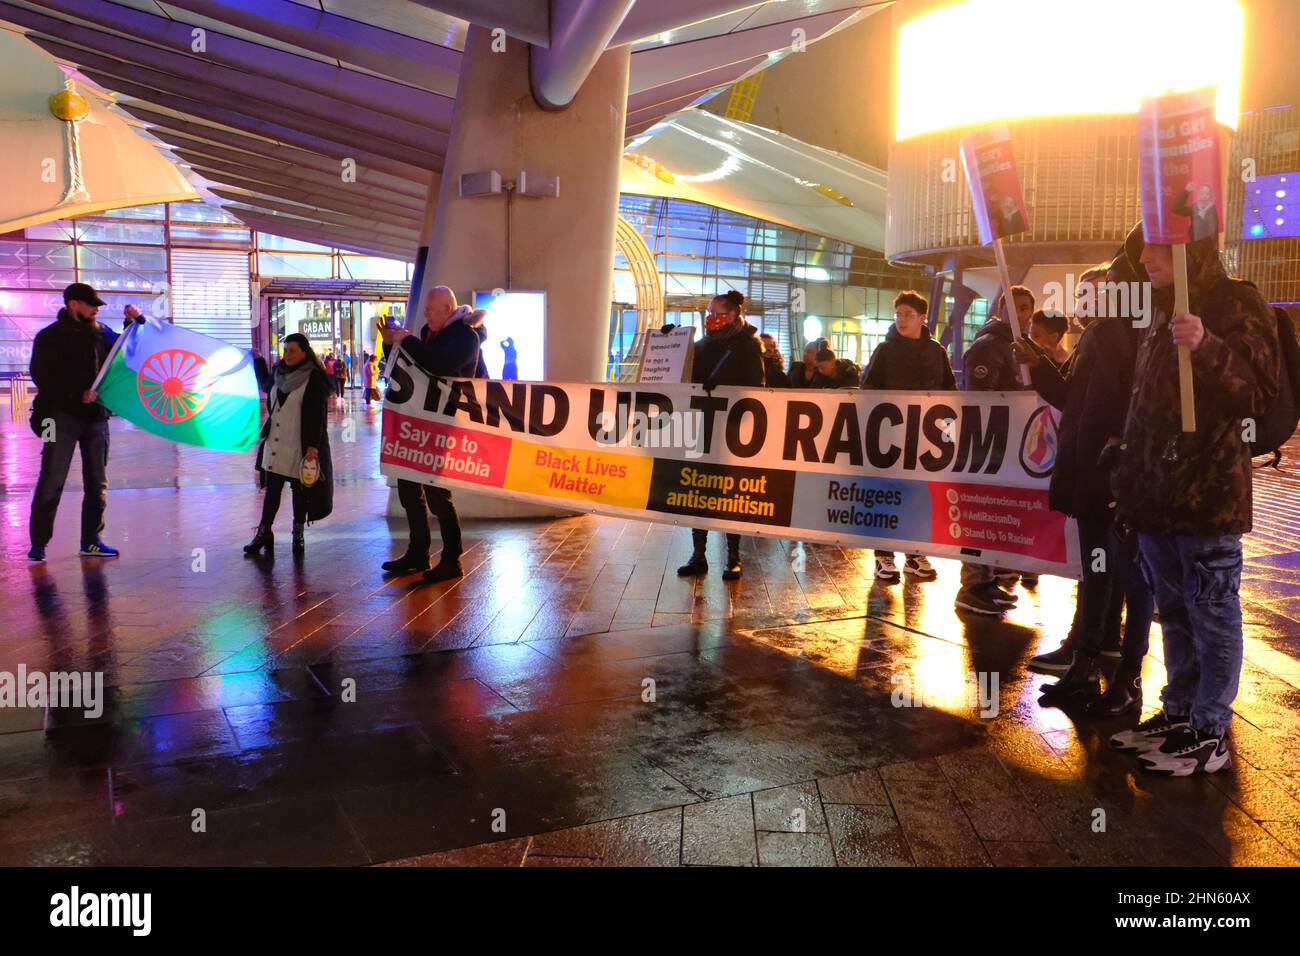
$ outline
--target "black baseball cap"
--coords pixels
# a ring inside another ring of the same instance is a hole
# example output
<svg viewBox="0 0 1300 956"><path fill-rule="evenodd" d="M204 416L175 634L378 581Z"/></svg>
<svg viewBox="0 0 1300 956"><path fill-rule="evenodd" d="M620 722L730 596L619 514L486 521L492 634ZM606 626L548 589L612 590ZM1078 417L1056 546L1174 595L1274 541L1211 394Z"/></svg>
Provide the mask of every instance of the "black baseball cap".
<svg viewBox="0 0 1300 956"><path fill-rule="evenodd" d="M86 283L73 283L65 288L63 295L64 302L79 301L97 307L102 307L106 304L98 295L95 289Z"/></svg>

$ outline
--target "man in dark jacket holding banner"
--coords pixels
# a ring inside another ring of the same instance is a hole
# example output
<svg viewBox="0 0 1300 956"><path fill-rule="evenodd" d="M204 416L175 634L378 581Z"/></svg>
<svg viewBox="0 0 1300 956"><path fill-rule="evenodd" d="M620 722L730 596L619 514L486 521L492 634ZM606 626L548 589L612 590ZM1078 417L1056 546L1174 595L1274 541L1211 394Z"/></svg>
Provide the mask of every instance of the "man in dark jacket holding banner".
<svg viewBox="0 0 1300 956"><path fill-rule="evenodd" d="M386 345L399 347L424 371L431 375L447 378L486 378L486 373L481 351L487 334L483 324L485 312L458 305L453 290L439 285L428 294L424 312L426 323L418 335L399 327L383 326L380 331ZM426 581L435 582L463 576L461 530L451 492L443 487L398 479L398 493L410 526L410 538L406 553L381 565L385 572L404 574L422 570ZM438 564L430 568L431 537L427 511L432 511L438 519L443 548Z"/></svg>
<svg viewBox="0 0 1300 956"><path fill-rule="evenodd" d="M757 330L743 319L744 295L734 289L726 294L714 297L705 320L706 335L696 344L692 367L692 381L710 391L718 385L749 387L761 387L766 383L762 347L757 337ZM706 555L707 530L693 529L693 554L686 564L678 568L678 575L685 577L704 575L709 570ZM740 534L727 533L727 560L723 580L737 580L743 572L739 556Z"/></svg>
<svg viewBox="0 0 1300 956"><path fill-rule="evenodd" d="M956 390L956 385L947 350L932 338L927 324L928 302L920 293L909 290L899 293L894 300L894 322L883 341L875 348L860 382L860 388L918 391ZM876 550L876 580L892 583L901 579L893 551ZM938 575L925 556L917 554L905 558L905 571L922 580L934 580Z"/></svg>

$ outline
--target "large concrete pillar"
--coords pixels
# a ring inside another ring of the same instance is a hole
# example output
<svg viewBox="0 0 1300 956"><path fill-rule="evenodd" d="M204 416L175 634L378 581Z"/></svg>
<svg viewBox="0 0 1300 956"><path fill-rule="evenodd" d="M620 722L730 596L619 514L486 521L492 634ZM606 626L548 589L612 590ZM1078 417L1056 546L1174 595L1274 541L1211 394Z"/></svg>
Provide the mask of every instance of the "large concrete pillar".
<svg viewBox="0 0 1300 956"><path fill-rule="evenodd" d="M503 52L494 52L491 31L479 26L469 27L446 158L440 184L420 294L411 298L422 307L424 291L438 284L448 285L466 303L473 291L500 288L547 292L545 375L550 381L602 381L607 360L614 241L625 118L630 50L627 46L602 54L572 103L560 112L539 108L530 93L528 45L508 38ZM497 170L504 181L514 181L522 170L560 178L558 198L497 195L461 199L459 188L461 174Z"/></svg>

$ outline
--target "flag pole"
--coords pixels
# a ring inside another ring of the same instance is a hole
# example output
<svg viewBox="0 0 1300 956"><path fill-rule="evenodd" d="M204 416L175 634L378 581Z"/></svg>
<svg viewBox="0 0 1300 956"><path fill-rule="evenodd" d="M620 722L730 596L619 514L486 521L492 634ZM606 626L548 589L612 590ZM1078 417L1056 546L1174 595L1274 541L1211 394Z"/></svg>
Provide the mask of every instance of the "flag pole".
<svg viewBox="0 0 1300 956"><path fill-rule="evenodd" d="M1178 366L1182 431L1187 433L1196 431L1196 420L1194 398L1193 373L1190 350L1184 346L1178 346ZM1176 244L1171 247L1173 260L1175 297L1174 306L1174 316L1190 312L1186 248L1186 244Z"/></svg>
<svg viewBox="0 0 1300 956"><path fill-rule="evenodd" d="M89 390L96 391L117 353L123 346L127 336L132 334L139 323L132 320L125 331L116 338L97 374Z"/></svg>
<svg viewBox="0 0 1300 956"><path fill-rule="evenodd" d="M1008 321L1012 330L1014 342L1021 342L1022 336L1011 290L1010 276L1003 247L1003 239L999 236L994 239L993 247L1003 289L1003 299ZM1030 377L1028 369L1024 364L1019 364L1018 369L1019 380L1022 385L1030 385Z"/></svg>

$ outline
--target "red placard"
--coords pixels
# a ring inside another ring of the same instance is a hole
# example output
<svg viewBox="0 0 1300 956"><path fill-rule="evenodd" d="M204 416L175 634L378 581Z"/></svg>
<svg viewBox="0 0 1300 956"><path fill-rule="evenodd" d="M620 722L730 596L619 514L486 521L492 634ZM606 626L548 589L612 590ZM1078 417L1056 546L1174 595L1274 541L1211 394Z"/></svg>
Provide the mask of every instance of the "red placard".
<svg viewBox="0 0 1300 956"><path fill-rule="evenodd" d="M1147 243L1179 245L1218 235L1222 230L1221 158L1219 130L1214 116L1216 88L1206 87L1192 91L1142 99L1138 116L1139 174L1143 231Z"/></svg>
<svg viewBox="0 0 1300 956"><path fill-rule="evenodd" d="M1030 227L1020 181L1010 132L1007 126L1000 125L968 135L961 143L963 164L971 193L978 224L981 244L987 245L995 240L1028 231Z"/></svg>

